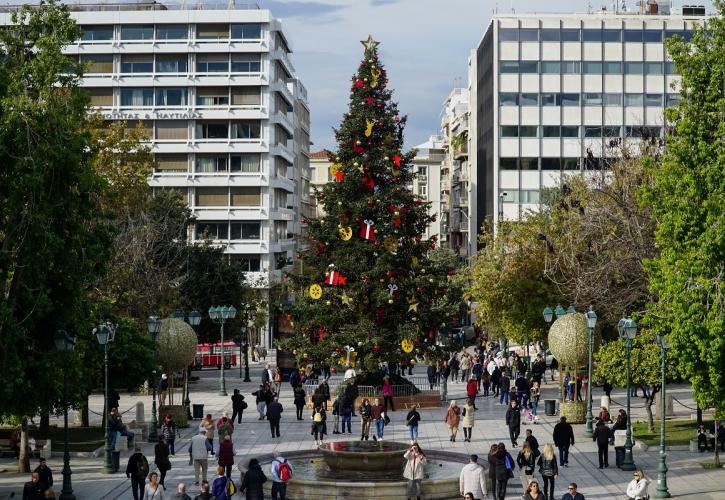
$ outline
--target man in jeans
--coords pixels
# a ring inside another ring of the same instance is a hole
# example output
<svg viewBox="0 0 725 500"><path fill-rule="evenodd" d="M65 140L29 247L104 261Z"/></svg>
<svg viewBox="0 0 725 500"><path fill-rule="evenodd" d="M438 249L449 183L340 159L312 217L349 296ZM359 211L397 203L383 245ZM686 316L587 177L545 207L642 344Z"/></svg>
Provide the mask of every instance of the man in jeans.
<svg viewBox="0 0 725 500"><path fill-rule="evenodd" d="M568 467L569 447L575 444L573 430L570 424L566 422L566 417L562 416L559 423L556 424L553 431L553 440L556 447L559 448L560 459L559 464Z"/></svg>
<svg viewBox="0 0 725 500"><path fill-rule="evenodd" d="M134 448L134 452L129 458L126 469L126 476L131 479L132 485L132 492L134 500L140 500L143 498L144 492L143 493L146 478L149 472L149 465L145 456L141 452L140 447L137 443Z"/></svg>
<svg viewBox="0 0 725 500"><path fill-rule="evenodd" d="M273 481L271 490L272 500L286 500L286 494L287 482L283 480L280 474L280 467L285 463L289 468L290 475L293 471L292 466L283 456L273 453L273 460L270 469Z"/></svg>

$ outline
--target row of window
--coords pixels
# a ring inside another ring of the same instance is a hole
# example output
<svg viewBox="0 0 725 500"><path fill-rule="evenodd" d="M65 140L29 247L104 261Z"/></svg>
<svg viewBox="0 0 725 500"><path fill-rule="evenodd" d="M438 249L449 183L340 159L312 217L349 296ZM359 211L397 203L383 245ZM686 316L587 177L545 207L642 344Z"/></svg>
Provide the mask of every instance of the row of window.
<svg viewBox="0 0 725 500"><path fill-rule="evenodd" d="M260 153L242 153L240 154L196 154L193 160L193 171L199 173L260 173L261 157ZM155 172L160 173L187 173L189 170L189 159L187 155L183 153L173 153L169 154L155 154L156 163Z"/></svg>
<svg viewBox="0 0 725 500"><path fill-rule="evenodd" d="M600 29L554 28L499 28L499 40L504 42L606 42L660 43L665 39L679 36L690 42L692 35L692 30L650 29Z"/></svg>
<svg viewBox="0 0 725 500"><path fill-rule="evenodd" d="M628 62L616 61L507 61L501 60L499 64L499 71L503 74L581 74L650 75L676 75L674 63L670 62L655 62L633 61Z"/></svg>
<svg viewBox="0 0 725 500"><path fill-rule="evenodd" d="M208 186L206 187L197 187L193 188L193 207L212 207L216 208L237 207L258 207L262 206L262 187L234 186ZM272 192L272 208L283 208L292 209L293 207L287 205L288 199L288 192L283 189L275 188L271 190ZM184 187L165 187L161 188L154 188L154 192L163 191L173 191L177 193L183 198L187 198L188 188Z"/></svg>
<svg viewBox="0 0 725 500"><path fill-rule="evenodd" d="M538 204L540 201L540 190L529 190L507 189L501 192L501 198L503 203L523 203Z"/></svg>
<svg viewBox="0 0 725 500"><path fill-rule="evenodd" d="M616 159L612 158L594 157L568 157L564 158L560 157L543 158L531 157L505 158L503 157L499 159L499 168L502 170L521 170L536 171L540 169L548 171L569 171L594 170L600 170L609 168L611 162Z"/></svg>
<svg viewBox="0 0 725 500"><path fill-rule="evenodd" d="M178 41L184 41L189 39L191 26L186 24L134 24L132 25L121 25L119 29L119 39L126 41L152 40L159 41L171 40ZM230 39L235 40L260 40L262 36L262 23L245 23L233 24L216 23L212 24L195 24L195 40L215 41ZM114 39L114 25L84 25L82 31L81 41L110 41Z"/></svg>
<svg viewBox="0 0 725 500"><path fill-rule="evenodd" d="M184 74L189 73L188 54L122 54L120 60L120 74L142 74L161 73ZM195 55L195 73L259 73L261 69L261 53L237 53L231 54L225 53L219 54L201 53ZM114 72L114 56L110 54L91 54L80 56L80 62L85 65L87 74L110 74Z"/></svg>
<svg viewBox="0 0 725 500"><path fill-rule="evenodd" d="M610 93L592 92L578 93L520 93L500 92L499 97L499 106L555 106L576 107L581 105L586 106L596 106L617 107L626 106L671 107L676 105L680 99L680 94L676 93L663 94L659 93Z"/></svg>
<svg viewBox="0 0 725 500"><path fill-rule="evenodd" d="M194 131L194 138L198 140L209 139L241 140L261 139L261 122L257 120L196 120L195 125L189 126L190 122L186 120L156 120L154 124L149 120L136 121L131 120L126 122L126 128L140 130L145 139L149 140L184 141L192 139L190 135L190 130Z"/></svg>
<svg viewBox="0 0 725 500"><path fill-rule="evenodd" d="M261 240L261 221L231 222L227 221L219 222L207 222L205 221L196 223L195 230L196 239L228 240Z"/></svg>
<svg viewBox="0 0 725 500"><path fill-rule="evenodd" d="M528 138L557 138L561 137L566 138L605 138L626 137L631 138L654 137L661 137L663 127L651 126L548 126L513 125L513 126L500 126L500 137L507 138L517 137Z"/></svg>
<svg viewBox="0 0 725 500"><path fill-rule="evenodd" d="M190 106L189 89L185 87L142 88L133 88L125 87L120 89L119 101L121 107L181 107ZM194 103L200 107L229 106L260 106L262 101L261 86L240 86L238 87L196 87ZM104 88L87 88L91 98L91 106L114 106L114 95L113 88L106 87Z"/></svg>

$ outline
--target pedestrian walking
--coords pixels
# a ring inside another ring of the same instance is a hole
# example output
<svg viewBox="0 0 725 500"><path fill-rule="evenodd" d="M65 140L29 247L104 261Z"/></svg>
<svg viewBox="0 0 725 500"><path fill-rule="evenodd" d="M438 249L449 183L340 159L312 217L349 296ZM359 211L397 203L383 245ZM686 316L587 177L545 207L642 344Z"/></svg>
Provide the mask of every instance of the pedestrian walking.
<svg viewBox="0 0 725 500"><path fill-rule="evenodd" d="M207 479L208 463L208 454L206 438L206 428L201 428L198 434L191 438L189 448L190 460L193 464L195 476L195 485L199 485L201 480L206 481Z"/></svg>
<svg viewBox="0 0 725 500"><path fill-rule="evenodd" d="M186 492L186 487L185 483L181 482L177 484L177 493L171 496L169 500L191 500L191 498Z"/></svg>
<svg viewBox="0 0 725 500"><path fill-rule="evenodd" d="M474 425L475 421L475 409L471 400L467 399L465 404L462 410L462 414L463 418L462 421L464 436L464 442L471 442L472 433L472 429Z"/></svg>
<svg viewBox="0 0 725 500"><path fill-rule="evenodd" d="M301 383L300 383L294 387L293 392L294 404L296 408L296 420L303 420L303 410L306 403L306 393Z"/></svg>
<svg viewBox="0 0 725 500"><path fill-rule="evenodd" d="M535 458L538 458L540 454L539 445L537 438L533 436L533 433L531 429L527 429L525 432L526 436L525 439L525 443L528 443L530 448L534 454Z"/></svg>
<svg viewBox="0 0 725 500"><path fill-rule="evenodd" d="M210 492L210 486L209 482L205 480L206 481L202 481L200 488L200 493L193 500L214 500Z"/></svg>
<svg viewBox="0 0 725 500"><path fill-rule="evenodd" d="M40 456L39 460L39 464L33 472L38 473L38 484L42 491L44 492L53 486L53 478L52 471L47 465L46 458Z"/></svg>
<svg viewBox="0 0 725 500"><path fill-rule="evenodd" d="M641 469L637 469L633 475L633 479L627 486L626 494L629 500L648 500L649 498L648 490L649 480L646 479Z"/></svg>
<svg viewBox="0 0 725 500"><path fill-rule="evenodd" d="M167 414L164 418L163 422L161 426L161 433L168 448L171 456L175 456L175 440L178 434L178 430L175 422L171 414Z"/></svg>
<svg viewBox="0 0 725 500"><path fill-rule="evenodd" d="M275 397L274 400L267 405L267 418L269 422L272 438L280 438L280 426L281 414L283 410L282 404L279 402L277 397Z"/></svg>
<svg viewBox="0 0 725 500"><path fill-rule="evenodd" d="M252 458L249 462L247 471L244 475L244 477L240 486L240 491L246 500L264 500L263 484L268 480L256 458ZM216 500L219 500L218 496Z"/></svg>
<svg viewBox="0 0 725 500"><path fill-rule="evenodd" d="M404 455L406 461L403 473L403 477L407 479L407 494L408 500L411 500L415 492L415 499L420 500L422 492L422 480L424 476L424 467L427 462L427 458L416 441L411 446Z"/></svg>
<svg viewBox="0 0 725 500"><path fill-rule="evenodd" d="M143 496L142 500L164 500L165 498L164 492L165 488L160 485L158 481L158 474L155 472L151 472L148 476L149 481L146 485L144 489Z"/></svg>
<svg viewBox="0 0 725 500"><path fill-rule="evenodd" d="M319 386L320 392L323 398L323 404L326 411L328 410L328 404L331 399L331 394L329 385L327 379L323 378L323 379Z"/></svg>
<svg viewBox="0 0 725 500"><path fill-rule="evenodd" d="M471 495L471 500L483 500L487 493L484 468L478 464L478 455L472 454L468 463L462 469L459 478L459 491L462 496Z"/></svg>
<svg viewBox="0 0 725 500"><path fill-rule="evenodd" d="M315 439L316 444L319 446L323 443L326 426L325 424L326 420L326 413L324 409L320 404L313 409L312 420L312 430L311 434L313 434ZM347 432L350 432L349 427ZM349 419L348 424L349 426Z"/></svg>
<svg viewBox="0 0 725 500"><path fill-rule="evenodd" d="M383 377L382 393L383 397L383 403L387 412L389 403L391 411L395 411L393 399L394 392L388 375Z"/></svg>
<svg viewBox="0 0 725 500"><path fill-rule="evenodd" d="M273 460L270 466L270 470L273 482L271 492L272 500L286 500L286 495L287 483L292 479L293 473L293 469L291 463L284 457L275 453L273 456Z"/></svg>
<svg viewBox="0 0 725 500"><path fill-rule="evenodd" d="M206 428L207 449L213 457L215 455L214 448L214 436L216 428L215 427L212 416L211 414L207 414L205 419L201 422L200 427ZM162 482L163 485L163 479Z"/></svg>
<svg viewBox="0 0 725 500"><path fill-rule="evenodd" d="M491 361L491 364L488 366L494 366L492 373L491 371L492 394L494 398L500 396L500 388L501 378L502 374L500 368L495 363L495 361Z"/></svg>
<svg viewBox="0 0 725 500"><path fill-rule="evenodd" d="M457 405L456 401L452 399L444 417L444 421L448 426L450 438L449 439L451 442L455 442L458 429L460 421L460 415L461 409Z"/></svg>
<svg viewBox="0 0 725 500"><path fill-rule="evenodd" d="M509 434L511 441L512 447L517 447L517 440L520 434L521 416L520 410L515 400L511 400L510 405L506 413L505 418L506 424L509 429Z"/></svg>
<svg viewBox="0 0 725 500"><path fill-rule="evenodd" d="M585 500L584 495L578 492L578 488L577 484L572 482L568 484L567 492L562 496L562 500Z"/></svg>
<svg viewBox="0 0 725 500"><path fill-rule="evenodd" d="M234 455L236 454L230 436L226 434L222 440L220 436L220 443L218 455L218 465L224 468L226 472L226 477L231 478L231 471L234 464Z"/></svg>
<svg viewBox="0 0 725 500"><path fill-rule="evenodd" d="M266 405L265 394L264 395L265 389L265 384L261 384L256 392L251 393L255 398L255 402L257 409L259 415L258 420L264 420L265 416Z"/></svg>
<svg viewBox="0 0 725 500"><path fill-rule="evenodd" d="M241 424L243 412L248 406L244 400L244 396L240 393L239 389L234 389L233 395L231 396L233 413L231 419L233 423L237 417L238 418L237 423Z"/></svg>
<svg viewBox="0 0 725 500"><path fill-rule="evenodd" d="M234 428L234 421L229 419L227 412L224 412L222 416L217 420L216 425L217 431L219 436L220 444L227 435L232 436Z"/></svg>
<svg viewBox="0 0 725 500"><path fill-rule="evenodd" d="M212 483L211 493L215 498L215 500L231 500L230 488L233 493L234 487L229 484L233 480L227 475L225 475L225 466L219 464L216 469L217 476ZM220 444L220 449L219 456L221 459L221 447L226 440ZM264 497L262 496L252 497L261 499Z"/></svg>
<svg viewBox="0 0 725 500"><path fill-rule="evenodd" d="M134 446L134 452L129 458L126 469L126 477L131 479L132 492L134 500L139 500L143 497L146 478L149 473L149 465L147 459L142 453L138 444ZM42 489L45 491L46 487Z"/></svg>
<svg viewBox="0 0 725 500"><path fill-rule="evenodd" d="M459 361L457 353L454 353L450 359L449 362L451 381L456 383L458 380L460 361Z"/></svg>
<svg viewBox="0 0 725 500"><path fill-rule="evenodd" d="M385 420L386 414L385 406L381 404L379 398L375 398L371 409L372 411L372 416L375 427L375 433L373 436L374 441L382 440L384 435Z"/></svg>
<svg viewBox="0 0 725 500"><path fill-rule="evenodd" d="M42 500L44 491L41 488L39 484L39 477L38 473L34 472L31 475L31 480L25 483L23 489L23 493L22 500Z"/></svg>
<svg viewBox="0 0 725 500"><path fill-rule="evenodd" d="M598 420L593 436L593 440L597 443L598 451L599 469L608 468L608 449L610 438L610 431L607 425L602 420Z"/></svg>
<svg viewBox="0 0 725 500"><path fill-rule="evenodd" d="M532 385L530 392L531 412L534 417L534 423L536 423L537 412L541 394L540 383L535 381Z"/></svg>
<svg viewBox="0 0 725 500"><path fill-rule="evenodd" d="M556 424L553 431L553 438L555 446L559 449L559 463L564 466L568 467L569 447L575 444L574 435L571 425L567 423L565 416L562 416L559 423Z"/></svg>
<svg viewBox="0 0 725 500"><path fill-rule="evenodd" d="M154 461L160 475L159 483L165 490L165 478L167 473L171 468L171 463L169 459L169 452L168 447L165 442L163 436L159 436L158 442L155 444L154 451Z"/></svg>
<svg viewBox="0 0 725 500"><path fill-rule="evenodd" d="M515 463L512 457L506 450L504 443L498 443L495 454L490 459L490 466L492 470L492 476L495 484L497 500L504 500L506 496L507 484L509 479L513 478L514 475Z"/></svg>
<svg viewBox="0 0 725 500"><path fill-rule="evenodd" d="M509 405L509 395L510 391L511 381L508 375L504 372L502 372L499 383L500 387L500 397L499 404L504 404Z"/></svg>
<svg viewBox="0 0 725 500"><path fill-rule="evenodd" d="M352 416L356 416L354 412L355 410L354 406L359 394L358 384L354 376L353 376L346 385L345 390L345 395L348 399L352 409Z"/></svg>
<svg viewBox="0 0 725 500"><path fill-rule="evenodd" d="M347 432L351 434L351 419L354 412L353 409L354 400L351 400L347 395L343 395L342 399L341 418L341 433L345 433L345 429L347 428Z"/></svg>
<svg viewBox="0 0 725 500"><path fill-rule="evenodd" d="M429 384L429 387L431 391L434 389L434 385L436 384L436 374L437 372L435 364L432 363L428 365L427 370L427 376Z"/></svg>
<svg viewBox="0 0 725 500"><path fill-rule="evenodd" d="M264 368L261 373L261 381L263 385L273 383L274 376L274 372L271 368L271 367L270 363L266 363Z"/></svg>
<svg viewBox="0 0 725 500"><path fill-rule="evenodd" d="M362 403L359 409L360 414L361 418L361 435L360 440L368 440L372 423L372 407L369 401L366 397Z"/></svg>
<svg viewBox="0 0 725 500"><path fill-rule="evenodd" d="M489 395L491 383L491 378L490 374L486 371L483 371L481 378L481 384L483 387L483 395L484 397L488 397Z"/></svg>
<svg viewBox="0 0 725 500"><path fill-rule="evenodd" d="M470 378L470 374L471 360L467 353L464 352L460 360L461 382L467 382Z"/></svg>
<svg viewBox="0 0 725 500"><path fill-rule="evenodd" d="M541 491L538 483L536 480L532 480L525 489L524 500L545 500L545 496Z"/></svg>
<svg viewBox="0 0 725 500"><path fill-rule="evenodd" d="M273 378L275 392L279 397L279 395L281 391L281 386L283 379L283 377L281 371L279 367L276 367L274 371Z"/></svg>
<svg viewBox="0 0 725 500"><path fill-rule="evenodd" d="M493 463L493 459L496 454L499 446L495 443L493 443L490 448L487 458L487 461L489 465L488 472L489 479L491 483L492 487L491 495L493 499L497 499L496 490L495 469L490 465Z"/></svg>
<svg viewBox="0 0 725 500"><path fill-rule="evenodd" d="M167 374L162 373L161 378L159 384L159 400L160 406L164 406L168 392L169 385L168 378Z"/></svg>
<svg viewBox="0 0 725 500"><path fill-rule="evenodd" d="M549 443L544 445L543 451L537 462L539 468L539 472L543 479L543 492L546 500L554 500L555 479L558 478L558 465L553 446Z"/></svg>
<svg viewBox="0 0 725 500"><path fill-rule="evenodd" d="M342 409L344 395L340 394L335 400L332 407L332 412L334 423L333 434L340 434L339 426Z"/></svg>
<svg viewBox="0 0 725 500"><path fill-rule="evenodd" d="M522 488L526 491L530 483L533 479L536 462L536 457L529 444L525 442L522 447L522 448L517 457L517 465L519 466L520 478L522 484Z"/></svg>
<svg viewBox="0 0 725 500"><path fill-rule="evenodd" d="M406 417L406 425L408 426L410 435L411 443L413 443L417 440L418 436L418 426L421 418L420 413L416 410L419 408L419 404L418 404L410 410Z"/></svg>

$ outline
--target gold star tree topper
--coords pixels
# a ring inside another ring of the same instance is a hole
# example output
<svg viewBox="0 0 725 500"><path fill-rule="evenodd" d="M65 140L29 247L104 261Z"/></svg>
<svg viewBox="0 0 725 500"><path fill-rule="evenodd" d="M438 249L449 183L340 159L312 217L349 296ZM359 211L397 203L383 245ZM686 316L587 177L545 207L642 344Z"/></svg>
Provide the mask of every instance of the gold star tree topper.
<svg viewBox="0 0 725 500"><path fill-rule="evenodd" d="M362 43L365 48L366 51L371 51L371 52L375 50L379 44L379 42L373 39L372 35L369 35L367 40L364 40L360 42Z"/></svg>

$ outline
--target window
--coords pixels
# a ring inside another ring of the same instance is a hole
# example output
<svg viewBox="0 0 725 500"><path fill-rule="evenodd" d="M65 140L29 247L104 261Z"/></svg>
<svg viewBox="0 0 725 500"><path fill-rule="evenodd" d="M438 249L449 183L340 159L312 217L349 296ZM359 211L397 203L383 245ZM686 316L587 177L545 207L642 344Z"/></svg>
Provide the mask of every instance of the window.
<svg viewBox="0 0 725 500"><path fill-rule="evenodd" d="M643 31L643 41L646 43L658 43L662 42L663 37L662 36L662 30L647 29Z"/></svg>
<svg viewBox="0 0 725 500"><path fill-rule="evenodd" d="M547 138L556 137L560 137L560 127L558 126L543 126L542 133L542 137Z"/></svg>
<svg viewBox="0 0 725 500"><path fill-rule="evenodd" d="M559 158L541 158L541 166L542 170L560 170L561 166L561 162Z"/></svg>
<svg viewBox="0 0 725 500"><path fill-rule="evenodd" d="M98 41L109 41L113 39L113 26L108 25L106 26L82 26L82 33L81 40L89 42Z"/></svg>
<svg viewBox="0 0 725 500"><path fill-rule="evenodd" d="M121 106L126 107L149 107L153 106L153 88L121 88Z"/></svg>
<svg viewBox="0 0 725 500"><path fill-rule="evenodd" d="M501 137L518 137L518 126L501 126L501 130L500 133Z"/></svg>
<svg viewBox="0 0 725 500"><path fill-rule="evenodd" d="M231 24L231 39L242 39L257 40L262 38L261 32L262 30L262 25L258 23L245 23L241 24Z"/></svg>
<svg viewBox="0 0 725 500"><path fill-rule="evenodd" d="M558 28L548 29L550 28L545 28L540 30L541 42L559 42L561 39L561 32Z"/></svg>
<svg viewBox="0 0 725 500"><path fill-rule="evenodd" d="M217 240L222 239L227 239L228 235L228 222L196 222L196 240L207 239Z"/></svg>
<svg viewBox="0 0 725 500"><path fill-rule="evenodd" d="M589 126L585 126L584 129L584 136L587 138L600 138L602 135L602 129L601 127Z"/></svg>
<svg viewBox="0 0 725 500"><path fill-rule="evenodd" d="M195 187L195 206L221 206L225 207L228 206L228 187Z"/></svg>
<svg viewBox="0 0 725 500"><path fill-rule="evenodd" d="M209 107L216 106L225 106L229 104L228 87L197 87L196 105Z"/></svg>
<svg viewBox="0 0 725 500"><path fill-rule="evenodd" d="M500 61L499 65L499 69L500 73L504 74L511 73L519 73L519 65L518 61Z"/></svg>
<svg viewBox="0 0 725 500"><path fill-rule="evenodd" d="M618 29L604 29L602 32L602 38L603 42L621 42L621 36L622 32Z"/></svg>
<svg viewBox="0 0 725 500"><path fill-rule="evenodd" d="M153 73L153 55L142 55L121 55L121 73Z"/></svg>
<svg viewBox="0 0 725 500"><path fill-rule="evenodd" d="M257 187L231 187L231 206L259 206L261 203L261 188Z"/></svg>
<svg viewBox="0 0 725 500"><path fill-rule="evenodd" d="M166 25L156 25L156 40L188 40L188 25L182 24L168 24Z"/></svg>
<svg viewBox="0 0 725 500"><path fill-rule="evenodd" d="M196 29L196 40L212 40L216 41L221 40L225 40L229 38L229 24L197 24Z"/></svg>
<svg viewBox="0 0 725 500"><path fill-rule="evenodd" d="M583 93L583 104L586 106L601 106L603 102L601 93Z"/></svg>
<svg viewBox="0 0 725 500"><path fill-rule="evenodd" d="M665 102L665 106L670 107L676 106L679 102L681 97L679 94L675 93L668 93L665 97L666 101Z"/></svg>
<svg viewBox="0 0 725 500"><path fill-rule="evenodd" d="M622 94L618 93L604 93L603 96L603 101L605 106L622 106Z"/></svg>
<svg viewBox="0 0 725 500"><path fill-rule="evenodd" d="M663 63L659 62L644 62L644 71L646 75L663 75Z"/></svg>
<svg viewBox="0 0 725 500"><path fill-rule="evenodd" d="M521 170L538 170L538 158L519 158L519 165Z"/></svg>
<svg viewBox="0 0 725 500"><path fill-rule="evenodd" d="M630 75L643 75L643 62L625 62L625 74Z"/></svg>
<svg viewBox="0 0 725 500"><path fill-rule="evenodd" d="M237 73L257 73L261 71L261 61L260 54L232 54L231 71Z"/></svg>
<svg viewBox="0 0 725 500"><path fill-rule="evenodd" d="M583 32L583 38L582 36L584 42L602 42L602 29L584 29Z"/></svg>
<svg viewBox="0 0 725 500"><path fill-rule="evenodd" d="M422 176L426 176L427 174L427 167L423 166L418 166L417 169L417 173L419 177Z"/></svg>
<svg viewBox="0 0 725 500"><path fill-rule="evenodd" d="M602 69L604 74L622 74L622 63L614 61L606 61L602 63Z"/></svg>
<svg viewBox="0 0 725 500"><path fill-rule="evenodd" d="M517 158L499 158L499 165L500 169L505 170L518 170L518 163Z"/></svg>
<svg viewBox="0 0 725 500"><path fill-rule="evenodd" d="M524 42L538 42L538 28L521 28L519 31L519 41Z"/></svg>
<svg viewBox="0 0 725 500"><path fill-rule="evenodd" d="M197 73L205 73L228 72L229 68L229 64L228 55L224 54L198 54L196 62L196 69Z"/></svg>
<svg viewBox="0 0 725 500"><path fill-rule="evenodd" d="M625 136L631 138L640 138L644 136L644 127L638 126L626 126L625 129Z"/></svg>
<svg viewBox="0 0 725 500"><path fill-rule="evenodd" d="M499 93L499 102L501 106L517 106L518 102L519 94L517 93Z"/></svg>
<svg viewBox="0 0 725 500"><path fill-rule="evenodd" d="M110 54L106 55L96 54L98 55L82 55L80 61L84 66L87 74L107 74L113 72L113 55Z"/></svg>
<svg viewBox="0 0 725 500"><path fill-rule="evenodd" d="M232 128L231 139L259 139L261 132L261 126L259 121L232 121Z"/></svg>
<svg viewBox="0 0 725 500"><path fill-rule="evenodd" d="M665 34L665 38L670 38L676 36L682 37L685 42L689 42L692 37L692 30L666 30Z"/></svg>
<svg viewBox="0 0 725 500"><path fill-rule="evenodd" d="M519 73L525 74L538 73L538 61L519 61Z"/></svg>
<svg viewBox="0 0 725 500"><path fill-rule="evenodd" d="M580 42L580 29L561 29L561 42Z"/></svg>
<svg viewBox="0 0 725 500"><path fill-rule="evenodd" d="M113 106L113 90L110 86L106 88L86 88L85 90L89 92L90 96L90 106Z"/></svg>
<svg viewBox="0 0 725 500"><path fill-rule="evenodd" d="M227 155L217 156L197 155L195 159L195 171L198 173L209 173L228 172L228 159Z"/></svg>
<svg viewBox="0 0 725 500"><path fill-rule="evenodd" d="M520 203L539 204L539 190L521 190L519 199Z"/></svg>
<svg viewBox="0 0 725 500"><path fill-rule="evenodd" d="M626 29L624 32L624 42L637 42L641 43L643 40L643 30L630 29Z"/></svg>
<svg viewBox="0 0 725 500"><path fill-rule="evenodd" d="M251 86L247 87L231 87L231 93L232 105L249 106L255 105L257 106L261 104L261 88L257 86Z"/></svg>
<svg viewBox="0 0 725 500"><path fill-rule="evenodd" d="M541 93L541 106L560 106L561 104L560 98L560 94L556 93Z"/></svg>
<svg viewBox="0 0 725 500"><path fill-rule="evenodd" d="M538 106L538 93L521 93L519 101L520 106Z"/></svg>
<svg viewBox="0 0 725 500"><path fill-rule="evenodd" d="M608 138L619 137L621 133L621 127L617 126L604 126L606 127L602 127L602 134L603 136Z"/></svg>
<svg viewBox="0 0 725 500"><path fill-rule="evenodd" d="M196 139L228 139L229 135L228 130L228 122L196 122Z"/></svg>
<svg viewBox="0 0 725 500"><path fill-rule="evenodd" d="M561 71L561 65L559 61L543 61L540 63L541 67L541 73L546 74L559 74Z"/></svg>
<svg viewBox="0 0 725 500"><path fill-rule="evenodd" d="M602 74L602 62L584 62L583 64L584 74Z"/></svg>
<svg viewBox="0 0 725 500"><path fill-rule="evenodd" d="M150 140L152 136L152 131L153 125L150 121L142 120L129 120L125 122L125 131L129 132L133 131L138 133L142 140Z"/></svg>
<svg viewBox="0 0 725 500"><path fill-rule="evenodd" d="M579 106L580 100L580 94L574 93L561 93L561 106Z"/></svg>
<svg viewBox="0 0 725 500"><path fill-rule="evenodd" d="M580 74L580 61L562 61L561 64L562 74Z"/></svg>
<svg viewBox="0 0 725 500"><path fill-rule="evenodd" d="M156 128L156 140L179 141L184 141L188 140L188 123L184 120L157 120L155 124Z"/></svg>
<svg viewBox="0 0 725 500"><path fill-rule="evenodd" d="M152 40L154 36L154 26L149 24L150 25L121 25L121 40Z"/></svg>
<svg viewBox="0 0 725 500"><path fill-rule="evenodd" d="M165 173L183 173L187 172L187 164L188 160L186 154L156 154L155 156L156 164L155 171Z"/></svg>
<svg viewBox="0 0 725 500"><path fill-rule="evenodd" d="M665 73L669 75L676 74L677 74L674 63L667 61L669 62L665 62Z"/></svg>
<svg viewBox="0 0 725 500"><path fill-rule="evenodd" d="M502 190L500 194L501 199L503 203L518 203L518 189L508 189L506 190Z"/></svg>
<svg viewBox="0 0 725 500"><path fill-rule="evenodd" d="M644 101L643 94L639 93L625 93L625 106L643 106Z"/></svg>
<svg viewBox="0 0 725 500"><path fill-rule="evenodd" d="M231 172L252 173L258 173L260 170L261 157L259 153L247 153L243 154L233 154L231 157Z"/></svg>
<svg viewBox="0 0 725 500"><path fill-rule="evenodd" d="M418 187L418 195L421 196L427 196L427 185L423 184L419 184Z"/></svg>
<svg viewBox="0 0 725 500"><path fill-rule="evenodd" d="M508 41L518 41L518 28L500 28L499 31L499 40L503 42Z"/></svg>
<svg viewBox="0 0 725 500"><path fill-rule="evenodd" d="M561 160L561 164L562 170L578 170L580 169L579 164L579 159L577 158L562 158Z"/></svg>
<svg viewBox="0 0 725 500"><path fill-rule="evenodd" d="M653 94L647 93L649 94L645 94L645 105L652 107L661 107L663 104L663 95L658 93L651 93Z"/></svg>
<svg viewBox="0 0 725 500"><path fill-rule="evenodd" d="M261 222L257 221L255 222L243 222L239 223L233 222L231 224L231 240L257 240L261 239Z"/></svg>
<svg viewBox="0 0 725 500"><path fill-rule="evenodd" d="M561 129L561 136L565 138L578 138L579 136L579 131L580 127L578 126L562 126Z"/></svg>
<svg viewBox="0 0 725 500"><path fill-rule="evenodd" d="M538 127L536 126L520 126L519 129L519 136L521 137L525 137L530 138L539 136L538 135Z"/></svg>
<svg viewBox="0 0 725 500"><path fill-rule="evenodd" d="M245 255L233 254L229 256L237 261L241 269L246 272L259 272L261 268L261 258L257 255Z"/></svg>
<svg viewBox="0 0 725 500"><path fill-rule="evenodd" d="M156 55L156 72L169 73L187 73L188 69L187 54L171 54L169 55Z"/></svg>

